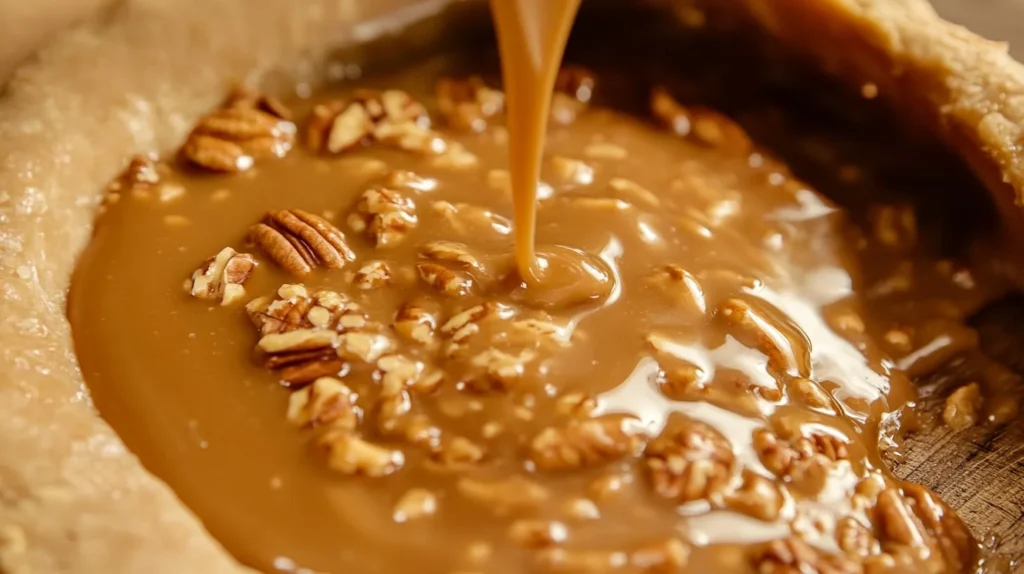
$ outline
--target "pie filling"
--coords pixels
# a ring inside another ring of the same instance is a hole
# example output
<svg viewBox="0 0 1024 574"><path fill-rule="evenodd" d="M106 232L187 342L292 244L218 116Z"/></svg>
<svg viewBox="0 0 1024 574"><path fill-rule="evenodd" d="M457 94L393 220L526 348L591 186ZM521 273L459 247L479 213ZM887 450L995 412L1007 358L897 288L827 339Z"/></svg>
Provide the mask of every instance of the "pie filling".
<svg viewBox="0 0 1024 574"><path fill-rule="evenodd" d="M470 573L565 572L968 572L983 560L978 545L960 519L927 489L897 480L888 469L902 429L912 425L913 378L934 369L976 341L964 318L1004 289L984 257L948 258L933 239L935 198L920 204L899 193L922 185L959 186L955 176L893 177L905 160L894 149L861 149L817 126L790 128L786 114L769 104L729 116L699 104L705 94L695 82L621 82L622 73L566 65L559 76L538 192L537 250L551 280L527 288L515 271L503 96L494 69L440 55L394 73L368 74L306 97L274 98L240 90L202 119L174 158L136 158L110 187L75 277L69 309L82 370L100 412L152 472L168 483L231 553L262 571ZM1016 402L998 399L981 380L951 396L945 422L961 427L1010 417ZM818 162L808 170L843 207L826 198L759 143L763 134ZM350 78L364 71L339 67Z"/></svg>

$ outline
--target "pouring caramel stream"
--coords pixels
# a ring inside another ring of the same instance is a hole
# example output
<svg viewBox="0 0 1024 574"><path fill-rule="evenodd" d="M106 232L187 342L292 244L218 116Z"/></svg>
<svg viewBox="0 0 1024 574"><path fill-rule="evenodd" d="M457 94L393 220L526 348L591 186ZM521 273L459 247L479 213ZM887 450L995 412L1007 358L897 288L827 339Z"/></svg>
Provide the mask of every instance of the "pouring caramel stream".
<svg viewBox="0 0 1024 574"><path fill-rule="evenodd" d="M580 0L491 0L492 13L495 21L501 58L508 120L510 173L514 210L515 258L520 275L529 286L542 280L570 283L573 275L558 277L556 267L569 262L556 258L538 259L535 246L537 189L539 182L545 136L555 82L573 21L579 8Z"/></svg>

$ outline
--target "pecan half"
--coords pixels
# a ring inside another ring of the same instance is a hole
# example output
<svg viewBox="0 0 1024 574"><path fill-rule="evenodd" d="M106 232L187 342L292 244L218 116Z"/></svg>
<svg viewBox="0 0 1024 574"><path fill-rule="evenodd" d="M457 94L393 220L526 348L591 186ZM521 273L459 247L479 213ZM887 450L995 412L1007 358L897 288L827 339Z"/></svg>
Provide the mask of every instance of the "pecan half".
<svg viewBox="0 0 1024 574"><path fill-rule="evenodd" d="M728 440L709 425L681 415L674 415L670 419L662 433L648 444L645 453L645 464L655 492L664 498L681 503L707 498L723 490L732 476L735 460L733 450Z"/></svg>
<svg viewBox="0 0 1024 574"><path fill-rule="evenodd" d="M317 329L298 329L282 333L271 333L260 338L257 347L264 357L264 363L267 368L276 372L284 384L291 387L298 387L320 378L338 375L346 363L338 354L339 334L333 331Z"/></svg>
<svg viewBox="0 0 1024 574"><path fill-rule="evenodd" d="M416 206L412 199L397 191L374 187L363 192L353 208L348 218L348 225L354 231L362 233L378 247L383 248L390 247L400 242L417 224Z"/></svg>
<svg viewBox="0 0 1024 574"><path fill-rule="evenodd" d="M343 233L326 219L299 209L268 212L263 221L253 226L250 232L250 239L262 249L281 267L294 275L301 276L307 275L316 267L321 266L333 269L343 268L346 263L355 259L355 253L348 247Z"/></svg>
<svg viewBox="0 0 1024 574"><path fill-rule="evenodd" d="M530 443L530 458L539 469L548 471L569 470L600 465L637 452L642 448L646 437L639 420L632 417L617 415L609 415L598 418L581 420L572 420L560 427L549 427L540 432Z"/></svg>
<svg viewBox="0 0 1024 574"><path fill-rule="evenodd" d="M182 155L193 164L216 172L240 172L251 168L256 160L273 157L283 157L291 148L294 142L295 124L255 107L235 104L212 112L202 118L190 134L181 150Z"/></svg>
<svg viewBox="0 0 1024 574"><path fill-rule="evenodd" d="M210 300L220 300L222 305L228 305L245 296L244 284L258 264L251 255L237 252L230 247L226 247L215 256L207 259L201 267L194 271L188 283L189 293L195 298Z"/></svg>

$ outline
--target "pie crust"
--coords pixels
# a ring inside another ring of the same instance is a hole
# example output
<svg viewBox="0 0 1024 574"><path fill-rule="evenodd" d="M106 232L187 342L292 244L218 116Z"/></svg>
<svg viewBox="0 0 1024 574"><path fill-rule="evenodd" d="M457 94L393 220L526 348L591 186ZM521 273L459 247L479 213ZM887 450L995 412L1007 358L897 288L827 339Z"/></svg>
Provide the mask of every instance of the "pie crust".
<svg viewBox="0 0 1024 574"><path fill-rule="evenodd" d="M145 470L92 408L74 354L64 305L77 254L88 242L96 203L103 188L133 153L174 149L201 113L215 105L230 84L243 80L267 80L270 72L300 79L310 76L332 49L367 40L442 9L454 0L259 0L128 0L100 19L61 36L13 77L0 104L0 270L4 275L0 297L0 570L5 574L81 572L248 572L224 551L166 485ZM822 67L852 81L873 84L905 108L924 111L919 117L962 154L1013 218L1024 198L1024 68L1007 56L1005 45L989 42L938 18L925 0L732 0L775 36L818 59Z"/></svg>

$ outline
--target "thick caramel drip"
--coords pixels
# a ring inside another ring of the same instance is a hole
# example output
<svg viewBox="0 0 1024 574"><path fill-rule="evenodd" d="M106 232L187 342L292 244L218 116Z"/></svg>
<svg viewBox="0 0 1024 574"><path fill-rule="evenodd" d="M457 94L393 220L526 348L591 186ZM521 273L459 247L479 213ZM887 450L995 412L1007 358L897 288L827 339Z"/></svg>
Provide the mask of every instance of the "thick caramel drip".
<svg viewBox="0 0 1024 574"><path fill-rule="evenodd" d="M580 0L492 0L491 4L499 41L507 106L509 141L509 161L514 210L515 258L521 276L528 285L536 283L544 278L546 268L538 263L535 248L537 189L539 182L543 149L553 89L572 23L579 8Z"/></svg>

